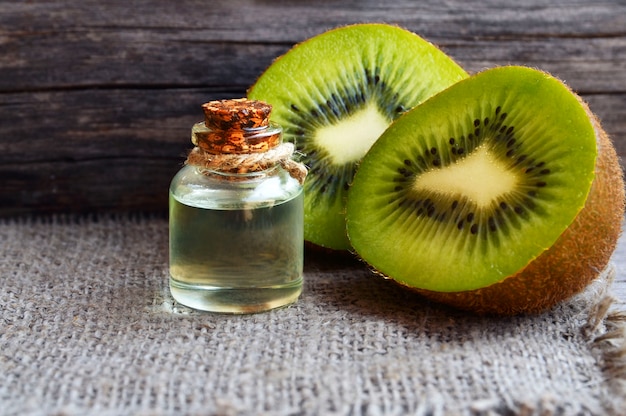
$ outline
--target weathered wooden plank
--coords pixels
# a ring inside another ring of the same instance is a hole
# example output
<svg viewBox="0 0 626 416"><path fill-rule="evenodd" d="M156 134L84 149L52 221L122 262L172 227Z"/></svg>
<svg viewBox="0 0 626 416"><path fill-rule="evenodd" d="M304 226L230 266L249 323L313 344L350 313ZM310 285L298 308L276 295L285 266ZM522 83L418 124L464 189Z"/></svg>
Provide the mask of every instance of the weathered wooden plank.
<svg viewBox="0 0 626 416"><path fill-rule="evenodd" d="M590 3L574 1L545 5L540 2L513 2L504 8L493 2L450 1L442 5L401 1L385 2L383 7L375 2L318 2L313 5L306 2L213 2L210 8L191 1L176 2L176 8L144 1L140 14L134 3L109 2L105 4L85 2L34 3L3 2L0 14L0 90L9 91L83 86L122 85L177 85L181 86L248 85L271 61L294 44L332 27L360 21L383 21L402 25L439 45L472 71L504 63L513 63L541 67L565 79L580 91L611 91L626 86L624 51L626 47L626 5L619 1Z"/></svg>
<svg viewBox="0 0 626 416"><path fill-rule="evenodd" d="M212 91L206 89L158 90L108 90L6 94L9 103L0 104L0 130L4 139L0 141L0 206L0 214L42 210L85 210L103 208L162 210L166 202L164 198L169 181L183 161L186 150L190 148L189 135L191 125L202 118L199 106L202 102L227 96L239 96L244 91L230 90ZM608 132L615 137L626 137L626 121L614 108L626 109L626 94L620 95L591 95L585 97L603 121ZM626 140L616 141L619 154L626 155ZM24 127L29 125L29 135L25 136Z"/></svg>
<svg viewBox="0 0 626 416"><path fill-rule="evenodd" d="M539 67L565 80L586 98L613 138L621 155L626 157L626 4L622 1L563 1L546 4L544 0L467 2L460 0L414 2L409 0L382 2L365 0L311 2L305 1L196 1L158 2L147 0L132 2L73 1L0 2L0 203L0 214L37 210L92 209L102 208L163 209L165 189L188 147L189 127L200 117L199 104L210 99L242 95L266 66L296 43L330 28L355 22L378 21L399 24L435 42L472 73L495 65L516 64Z"/></svg>
<svg viewBox="0 0 626 416"><path fill-rule="evenodd" d="M42 92L3 94L4 101L0 105L0 160L0 164L25 163L60 160L78 160L98 158L134 158L139 161L143 157L170 158L180 154L181 150L190 146L189 133L192 124L202 119L201 104L206 101L245 94L245 89L218 90L207 89L146 89L53 91ZM590 94L583 97L599 117L607 131L614 140L620 154L626 155L626 136L626 119L623 112L626 107L626 94Z"/></svg>
<svg viewBox="0 0 626 416"><path fill-rule="evenodd" d="M4 94L5 101L0 104L0 142L0 163L28 163L33 161L67 159L85 159L99 157L171 157L178 146L172 146L173 143L188 145L189 129L192 124L201 119L200 104L209 100L245 94L244 88L237 90L183 89L159 90L120 90L68 91ZM591 94L583 96L614 140L620 154L626 155L626 141L619 139L626 137L626 119L622 116L626 105L626 94Z"/></svg>
<svg viewBox="0 0 626 416"><path fill-rule="evenodd" d="M162 39L153 44L133 43L126 39L105 40L113 50L106 54L97 45L73 44L67 37L77 37L76 33L43 41L20 53L22 58L10 53L0 53L0 91L27 91L51 89L137 86L164 87L213 86L249 86L273 60L288 50L293 44L282 45L246 43L214 43L200 40L194 43L170 39ZM567 81L572 87L581 92L613 92L626 90L626 59L626 36L619 38L582 39L490 40L461 41L438 44L442 49L471 72L499 65L511 64L532 66L545 70ZM65 45L67 52L48 58L43 58L56 45Z"/></svg>
<svg viewBox="0 0 626 416"><path fill-rule="evenodd" d="M4 27L22 27L32 30L44 30L48 28L151 28L167 30L182 29L200 32L205 39L271 42L292 42L341 24L365 21L380 21L401 24L418 29L423 32L451 38L485 36L570 36L574 34L611 36L624 33L623 16L626 5L620 0L591 1L587 0L564 0L547 2L543 0L490 0L476 1L448 0L444 1L428 0L417 2L410 0L397 0L382 2L375 0L283 1L221 0L208 3L200 0L181 0L174 2L159 2L148 0L128 2L113 0L106 2L89 0L16 2L4 0L2 10Z"/></svg>
<svg viewBox="0 0 626 416"><path fill-rule="evenodd" d="M167 188L172 177L184 162L186 151L191 148L190 129L192 124L202 119L200 104L206 101L244 92L193 90L152 90L84 90L5 94L7 100L0 105L0 179L0 215L40 211L85 211L103 209L161 211L167 206Z"/></svg>
<svg viewBox="0 0 626 416"><path fill-rule="evenodd" d="M133 158L140 161L142 157L175 157L177 147L172 147L173 142L189 146L190 128L193 123L202 120L201 104L206 101L232 95L232 91L197 89L144 89L105 90L54 91L27 93L4 94L5 101L0 104L0 138L0 163L24 163L61 160L79 160L99 158Z"/></svg>
<svg viewBox="0 0 626 416"><path fill-rule="evenodd" d="M63 213L87 213L101 210L112 211L137 211L166 213L169 179L174 175L183 159L171 159L164 162L162 159L144 158L140 159L119 157L111 159L105 158L91 160L39 162L16 165L6 164L0 165L0 175L3 179L0 194L0 211L4 216L28 213L54 212Z"/></svg>

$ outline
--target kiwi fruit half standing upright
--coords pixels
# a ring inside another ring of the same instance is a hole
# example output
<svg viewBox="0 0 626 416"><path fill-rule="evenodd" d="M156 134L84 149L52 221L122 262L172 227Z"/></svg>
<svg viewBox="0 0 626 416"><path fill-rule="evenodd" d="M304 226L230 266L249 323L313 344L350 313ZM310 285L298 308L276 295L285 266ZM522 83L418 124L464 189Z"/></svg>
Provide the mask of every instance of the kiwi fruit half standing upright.
<svg viewBox="0 0 626 416"><path fill-rule="evenodd" d="M284 127L284 139L294 143L303 163L310 167L305 186L305 239L319 246L340 250L349 248L345 225L345 198L357 164L388 125L401 114L454 83L467 77L465 71L443 52L417 35L399 27L385 24L358 24L330 30L297 45L272 63L248 91L249 98L265 101L273 106L272 120Z"/></svg>
<svg viewBox="0 0 626 416"><path fill-rule="evenodd" d="M479 313L498 314L534 313L547 309L581 291L605 268L616 245L624 212L624 185L621 169L613 146L588 108L565 84L548 74L534 69L510 66L486 70L454 85L402 116L390 126L365 156L355 176L347 201L347 231L356 252L378 272L433 299Z"/></svg>

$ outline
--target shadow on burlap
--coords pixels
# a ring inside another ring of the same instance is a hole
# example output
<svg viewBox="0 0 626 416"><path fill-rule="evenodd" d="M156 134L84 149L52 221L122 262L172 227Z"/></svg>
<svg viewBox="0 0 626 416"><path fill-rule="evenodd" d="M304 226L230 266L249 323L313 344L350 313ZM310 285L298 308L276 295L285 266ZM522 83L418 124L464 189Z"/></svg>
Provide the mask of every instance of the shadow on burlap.
<svg viewBox="0 0 626 416"><path fill-rule="evenodd" d="M615 270L610 269L582 295L541 315L500 318L478 317L435 305L371 273L364 265L350 257L307 250L304 294L294 306L257 315L231 316L195 312L175 304L167 290L167 222L162 218L100 216L6 221L0 225L0 263L3 283L0 290L0 415L135 415L206 414L231 415L359 414L424 415L608 415L626 412L626 375L623 315L611 309L606 289Z"/></svg>

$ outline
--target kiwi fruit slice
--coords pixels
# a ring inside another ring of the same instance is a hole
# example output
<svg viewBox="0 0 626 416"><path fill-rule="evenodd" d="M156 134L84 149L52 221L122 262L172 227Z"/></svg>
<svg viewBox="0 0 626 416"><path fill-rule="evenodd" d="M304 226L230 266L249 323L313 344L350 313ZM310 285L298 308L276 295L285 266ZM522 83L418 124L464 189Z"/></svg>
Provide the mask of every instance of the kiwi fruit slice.
<svg viewBox="0 0 626 416"><path fill-rule="evenodd" d="M405 114L392 124L364 157L352 184L347 203L347 231L355 251L378 272L433 299L464 309L487 314L533 313L547 309L579 292L591 282L607 264L617 242L624 213L624 184L621 169L613 146L588 108L565 84L546 73L530 68L510 66L486 70L454 85Z"/></svg>
<svg viewBox="0 0 626 416"><path fill-rule="evenodd" d="M357 165L370 147L395 118L431 96L467 76L464 70L445 54L430 43L413 33L399 27L385 24L358 24L334 29L316 36L296 46L272 63L248 91L249 98L267 102L273 106L272 120L284 127L284 139L294 143L303 163L310 167L305 186L305 221L304 236L307 241L326 248L344 250L350 247L345 228L345 199Z"/></svg>

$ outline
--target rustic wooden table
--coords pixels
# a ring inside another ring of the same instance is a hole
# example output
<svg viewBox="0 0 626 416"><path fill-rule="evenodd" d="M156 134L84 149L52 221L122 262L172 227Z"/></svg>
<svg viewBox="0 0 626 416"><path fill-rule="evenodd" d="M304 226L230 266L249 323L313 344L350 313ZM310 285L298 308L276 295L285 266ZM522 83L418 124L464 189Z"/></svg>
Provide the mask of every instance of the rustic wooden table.
<svg viewBox="0 0 626 416"><path fill-rule="evenodd" d="M167 186L188 147L189 128L201 115L199 104L212 99L242 96L260 73L276 58L298 42L333 27L358 22L385 22L401 25L440 46L470 72L505 64L527 65L543 69L564 80L583 96L601 119L622 157L626 154L626 3L622 0L574 0L444 1L379 0L317 1L284 0L280 1L227 0L207 2L188 0L169 2L142 0L133 2L77 0L20 2L0 0L0 178L0 215L34 212L59 212L110 209L164 211L167 204ZM626 301L626 270L622 265L615 288ZM625 257L623 249L616 254Z"/></svg>

